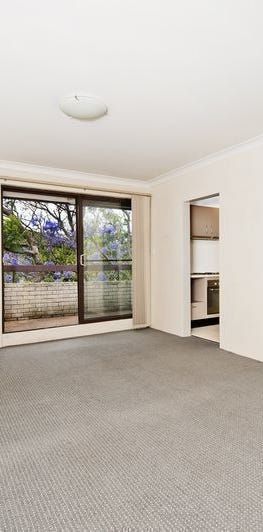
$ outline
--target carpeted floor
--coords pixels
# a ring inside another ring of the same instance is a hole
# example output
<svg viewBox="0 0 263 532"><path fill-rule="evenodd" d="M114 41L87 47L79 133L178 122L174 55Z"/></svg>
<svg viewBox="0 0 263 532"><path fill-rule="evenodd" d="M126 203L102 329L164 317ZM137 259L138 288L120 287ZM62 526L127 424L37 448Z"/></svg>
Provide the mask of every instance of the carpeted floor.
<svg viewBox="0 0 263 532"><path fill-rule="evenodd" d="M1 447L0 458L1 477L0 531L226 531L263 531L263 364L222 351L215 344L196 338L182 339L152 330L117 333L0 350L1 421L0 426Z"/></svg>

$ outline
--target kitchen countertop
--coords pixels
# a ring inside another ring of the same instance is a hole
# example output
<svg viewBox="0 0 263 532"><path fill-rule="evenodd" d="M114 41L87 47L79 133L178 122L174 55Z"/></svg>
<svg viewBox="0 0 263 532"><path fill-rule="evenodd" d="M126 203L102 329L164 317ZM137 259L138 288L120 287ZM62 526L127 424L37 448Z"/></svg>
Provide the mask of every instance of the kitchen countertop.
<svg viewBox="0 0 263 532"><path fill-rule="evenodd" d="M203 274L191 274L191 278L204 278L211 279L209 278L213 279L215 278L217 279L219 278L219 274L215 274L217 273L213 274L209 274L211 275Z"/></svg>

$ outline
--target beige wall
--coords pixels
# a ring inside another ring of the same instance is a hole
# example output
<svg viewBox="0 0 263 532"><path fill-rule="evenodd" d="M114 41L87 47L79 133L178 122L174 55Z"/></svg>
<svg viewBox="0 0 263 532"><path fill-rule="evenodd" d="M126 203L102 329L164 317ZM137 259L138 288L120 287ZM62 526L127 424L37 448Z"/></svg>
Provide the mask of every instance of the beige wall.
<svg viewBox="0 0 263 532"><path fill-rule="evenodd" d="M186 202L192 199L216 193L221 194L220 213L220 231L221 235L220 248L221 298L221 347L227 350L263 361L263 331L262 316L263 292L263 144L246 146L241 150L230 152L224 156L208 163L190 168L180 174L169 176L168 181L153 185L152 193L152 327L182 336L190 335L189 324L190 311L189 306L190 291L189 284L189 222Z"/></svg>

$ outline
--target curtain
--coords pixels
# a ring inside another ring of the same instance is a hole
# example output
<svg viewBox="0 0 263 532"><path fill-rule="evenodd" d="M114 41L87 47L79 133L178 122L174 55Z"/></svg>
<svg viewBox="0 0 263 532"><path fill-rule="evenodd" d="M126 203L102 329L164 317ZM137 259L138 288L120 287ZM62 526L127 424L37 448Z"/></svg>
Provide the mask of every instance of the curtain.
<svg viewBox="0 0 263 532"><path fill-rule="evenodd" d="M133 323L135 328L142 328L150 325L150 197L137 195L132 196L132 245L133 251L132 255L133 263L132 269L133 277Z"/></svg>

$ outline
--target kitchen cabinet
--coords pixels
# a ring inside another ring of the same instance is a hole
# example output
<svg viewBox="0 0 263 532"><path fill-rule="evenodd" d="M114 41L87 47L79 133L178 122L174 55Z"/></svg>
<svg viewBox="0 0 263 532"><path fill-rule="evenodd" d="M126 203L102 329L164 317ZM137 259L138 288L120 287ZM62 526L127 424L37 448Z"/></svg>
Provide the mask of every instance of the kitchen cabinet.
<svg viewBox="0 0 263 532"><path fill-rule="evenodd" d="M196 320L205 319L207 318L207 315L205 306L205 302L201 301L195 301L191 303L191 319L192 321Z"/></svg>
<svg viewBox="0 0 263 532"><path fill-rule="evenodd" d="M204 207L195 205L191 205L191 238L212 239L219 239L219 209L212 207Z"/></svg>

